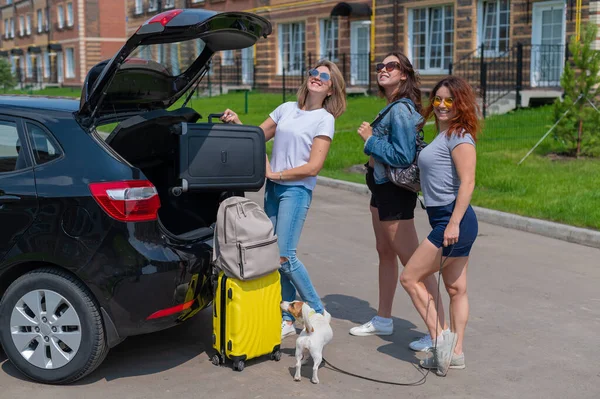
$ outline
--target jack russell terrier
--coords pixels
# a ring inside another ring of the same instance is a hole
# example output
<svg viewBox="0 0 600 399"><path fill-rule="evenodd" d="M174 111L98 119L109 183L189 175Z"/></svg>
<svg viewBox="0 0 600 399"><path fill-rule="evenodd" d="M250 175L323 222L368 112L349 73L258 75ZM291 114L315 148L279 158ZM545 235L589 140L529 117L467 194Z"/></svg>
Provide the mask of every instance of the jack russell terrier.
<svg viewBox="0 0 600 399"><path fill-rule="evenodd" d="M313 359L313 374L310 382L315 384L319 384L318 373L318 369L322 361L322 355L324 346L330 342L333 336L333 332L330 325L331 315L325 310L323 315L316 312L307 304L301 301L294 301L292 302L282 301L280 306L282 310L288 312L298 319L302 321L305 327L299 336L296 341L296 350L295 354L296 360L295 381L301 381L301 366L307 362L310 355Z"/></svg>

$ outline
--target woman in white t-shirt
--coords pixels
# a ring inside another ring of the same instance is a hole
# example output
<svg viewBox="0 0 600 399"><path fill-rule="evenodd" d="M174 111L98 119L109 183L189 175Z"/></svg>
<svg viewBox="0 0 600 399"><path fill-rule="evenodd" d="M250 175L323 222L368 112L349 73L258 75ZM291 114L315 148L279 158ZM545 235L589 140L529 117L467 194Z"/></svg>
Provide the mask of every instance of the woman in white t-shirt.
<svg viewBox="0 0 600 399"><path fill-rule="evenodd" d="M308 74L297 93L298 102L287 102L276 108L260 126L264 130L266 141L274 138L271 161L267 163L264 210L274 223L280 250L282 297L283 301L293 301L297 294L317 312L323 314L325 310L304 265L297 257L296 250L312 198L312 192L316 184L316 177L322 168L333 138L335 119L345 111L346 103L345 82L336 64L324 60L319 62ZM296 334L291 313L283 312L282 337ZM228 109L223 114L221 121L242 124L236 113Z"/></svg>

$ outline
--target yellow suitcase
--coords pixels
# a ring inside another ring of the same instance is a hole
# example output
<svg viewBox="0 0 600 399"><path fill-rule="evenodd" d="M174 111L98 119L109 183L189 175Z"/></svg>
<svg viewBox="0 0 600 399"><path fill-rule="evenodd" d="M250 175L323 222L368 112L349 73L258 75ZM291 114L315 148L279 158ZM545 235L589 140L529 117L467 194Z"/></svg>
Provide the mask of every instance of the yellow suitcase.
<svg viewBox="0 0 600 399"><path fill-rule="evenodd" d="M256 279L244 281L228 277L221 271L219 272L213 307L213 348L218 352L210 359L214 365L224 364L226 359L233 361L233 369L239 371L243 370L246 360L270 354L272 360L280 361L281 355L280 349L281 339L281 324L282 316L280 306L281 296L280 272L276 270L270 274Z"/></svg>

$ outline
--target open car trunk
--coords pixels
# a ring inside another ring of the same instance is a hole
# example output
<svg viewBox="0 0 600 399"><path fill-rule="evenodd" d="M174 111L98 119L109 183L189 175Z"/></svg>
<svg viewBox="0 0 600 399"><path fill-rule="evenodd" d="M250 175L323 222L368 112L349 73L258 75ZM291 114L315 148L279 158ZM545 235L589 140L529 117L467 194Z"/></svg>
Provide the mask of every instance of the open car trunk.
<svg viewBox="0 0 600 399"><path fill-rule="evenodd" d="M197 123L200 114L189 108L183 108L172 111L156 110L133 117L120 123L105 140L111 148L132 165L140 169L143 173L156 187L161 201L159 216L160 223L175 239L192 240L211 233L208 229L215 220L220 201L226 196L234 194L241 195L246 191L258 191L264 183L266 153L264 135L260 127L214 123Z"/></svg>

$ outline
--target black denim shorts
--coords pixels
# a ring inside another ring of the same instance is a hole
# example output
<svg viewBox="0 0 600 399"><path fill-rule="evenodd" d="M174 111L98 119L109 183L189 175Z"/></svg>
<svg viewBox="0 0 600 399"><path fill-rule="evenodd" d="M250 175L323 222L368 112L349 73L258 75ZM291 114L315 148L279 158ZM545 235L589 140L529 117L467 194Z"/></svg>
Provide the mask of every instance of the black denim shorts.
<svg viewBox="0 0 600 399"><path fill-rule="evenodd" d="M390 182L380 184L376 184L374 178L374 169L367 165L366 182L371 194L370 206L377 208L380 221L386 221L407 220L414 219L414 212L417 200L417 194L397 186Z"/></svg>

